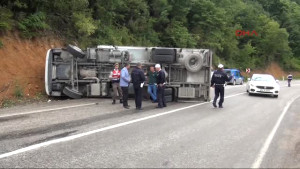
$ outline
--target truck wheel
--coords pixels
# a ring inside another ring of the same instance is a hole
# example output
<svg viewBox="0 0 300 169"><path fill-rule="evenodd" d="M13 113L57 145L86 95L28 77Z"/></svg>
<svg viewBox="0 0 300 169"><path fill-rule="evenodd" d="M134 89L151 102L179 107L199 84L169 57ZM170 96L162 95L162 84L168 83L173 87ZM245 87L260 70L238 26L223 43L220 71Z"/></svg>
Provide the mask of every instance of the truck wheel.
<svg viewBox="0 0 300 169"><path fill-rule="evenodd" d="M158 55L175 55L175 50L173 49L167 49L161 48L163 49L154 48L152 51L153 54Z"/></svg>
<svg viewBox="0 0 300 169"><path fill-rule="evenodd" d="M85 57L85 54L79 47L75 46L69 44L67 47L67 51L71 53L74 57L83 58Z"/></svg>
<svg viewBox="0 0 300 169"><path fill-rule="evenodd" d="M69 87L66 87L63 89L63 93L67 96L74 99L80 99L82 97L82 93L79 92L75 90L70 89Z"/></svg>
<svg viewBox="0 0 300 169"><path fill-rule="evenodd" d="M202 55L196 54L190 54L192 55L188 55L185 59L184 63L187 70L191 72L198 72L202 67L203 60L201 56Z"/></svg>
<svg viewBox="0 0 300 169"><path fill-rule="evenodd" d="M173 55L153 55L152 58L153 61L159 63L173 63L175 59L175 56Z"/></svg>
<svg viewBox="0 0 300 169"><path fill-rule="evenodd" d="M169 96L165 96L165 101L168 102L172 102L173 100L173 98L170 94Z"/></svg>
<svg viewBox="0 0 300 169"><path fill-rule="evenodd" d="M165 96L167 96L171 95L172 96L173 95L173 91L172 88L166 88L165 91Z"/></svg>

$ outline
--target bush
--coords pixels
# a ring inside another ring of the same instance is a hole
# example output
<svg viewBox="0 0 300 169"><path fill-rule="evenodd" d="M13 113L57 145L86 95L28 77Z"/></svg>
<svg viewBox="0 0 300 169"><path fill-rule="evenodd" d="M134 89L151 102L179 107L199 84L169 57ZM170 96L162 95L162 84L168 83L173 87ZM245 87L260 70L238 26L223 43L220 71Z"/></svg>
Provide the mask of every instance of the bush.
<svg viewBox="0 0 300 169"><path fill-rule="evenodd" d="M14 92L14 96L19 99L23 98L24 94L23 89L21 86L17 85L16 84Z"/></svg>
<svg viewBox="0 0 300 169"><path fill-rule="evenodd" d="M0 48L2 48L3 47L3 43L0 39Z"/></svg>
<svg viewBox="0 0 300 169"><path fill-rule="evenodd" d="M11 30L11 29L13 25L13 21L12 19L13 13L8 9L0 6L0 31Z"/></svg>
<svg viewBox="0 0 300 169"><path fill-rule="evenodd" d="M28 38L33 38L39 35L40 35L40 31L42 31L50 28L48 24L46 22L46 17L45 13L41 12L37 12L37 13L32 14L27 17L19 22L18 27L21 32L23 37Z"/></svg>
<svg viewBox="0 0 300 169"><path fill-rule="evenodd" d="M13 106L16 104L15 101L5 98L4 98L1 103L1 107L4 108L12 107Z"/></svg>

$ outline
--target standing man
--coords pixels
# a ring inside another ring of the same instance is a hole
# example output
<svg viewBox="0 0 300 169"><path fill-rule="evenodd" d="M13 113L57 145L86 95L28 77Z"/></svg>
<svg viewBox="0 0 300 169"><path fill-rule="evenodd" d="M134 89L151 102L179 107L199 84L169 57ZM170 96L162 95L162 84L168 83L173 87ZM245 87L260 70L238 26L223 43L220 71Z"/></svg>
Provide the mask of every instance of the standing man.
<svg viewBox="0 0 300 169"><path fill-rule="evenodd" d="M142 99L143 87L145 79L144 72L142 70L142 65L141 63L137 63L137 67L134 68L131 75L134 89L135 97L135 101L136 109L138 110L142 110Z"/></svg>
<svg viewBox="0 0 300 169"><path fill-rule="evenodd" d="M218 70L214 72L214 73L211 79L211 88L212 86L215 90L215 96L213 101L213 105L215 108L217 107L216 102L220 94L219 107L219 108L223 108L222 103L223 105L224 99L224 88L226 80L227 82L231 80L232 76L228 77L226 73L223 70L224 66L221 64L218 65Z"/></svg>
<svg viewBox="0 0 300 169"><path fill-rule="evenodd" d="M126 63L124 68L121 71L120 85L122 90L123 98L123 107L127 109L129 109L130 106L128 104L128 89L130 82L131 78L130 80L130 75L128 71L130 67L130 64L128 63Z"/></svg>
<svg viewBox="0 0 300 169"><path fill-rule="evenodd" d="M148 92L150 95L153 101L154 102L152 103L157 102L157 85L156 87L157 83L157 73L154 68L154 66L151 66L150 68L150 72L147 73L148 79Z"/></svg>
<svg viewBox="0 0 300 169"><path fill-rule="evenodd" d="M120 103L122 103L122 93L120 85L120 75L121 73L119 69L119 64L117 63L115 63L115 67L113 71L112 70L109 77L112 83L113 90L113 94L112 98L113 100L112 104L115 104L116 102L117 95L119 94Z"/></svg>
<svg viewBox="0 0 300 169"><path fill-rule="evenodd" d="M157 65L156 63L155 68L158 73L157 78L157 87L158 85L157 96L158 104L157 108L162 108L167 106L166 104L164 91L165 89L165 72L161 70L161 67L158 63Z"/></svg>
<svg viewBox="0 0 300 169"><path fill-rule="evenodd" d="M287 75L288 83L288 87L291 87L291 84L290 84L293 78L292 74L290 72L288 76Z"/></svg>

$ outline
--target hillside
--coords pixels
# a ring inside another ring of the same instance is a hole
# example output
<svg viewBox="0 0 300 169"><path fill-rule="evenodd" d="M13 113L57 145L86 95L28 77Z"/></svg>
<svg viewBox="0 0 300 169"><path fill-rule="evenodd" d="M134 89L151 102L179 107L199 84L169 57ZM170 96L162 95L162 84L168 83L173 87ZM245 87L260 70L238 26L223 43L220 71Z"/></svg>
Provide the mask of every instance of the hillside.
<svg viewBox="0 0 300 169"><path fill-rule="evenodd" d="M32 40L25 40L19 37L18 33L14 33L8 32L6 36L1 37L2 41L6 44L0 50L0 103L2 103L3 99L7 99L26 98L31 98L35 97L39 94L44 93L44 75L45 59L46 53L49 48L60 47L63 45L59 40L53 39L53 37L49 37L39 38Z"/></svg>

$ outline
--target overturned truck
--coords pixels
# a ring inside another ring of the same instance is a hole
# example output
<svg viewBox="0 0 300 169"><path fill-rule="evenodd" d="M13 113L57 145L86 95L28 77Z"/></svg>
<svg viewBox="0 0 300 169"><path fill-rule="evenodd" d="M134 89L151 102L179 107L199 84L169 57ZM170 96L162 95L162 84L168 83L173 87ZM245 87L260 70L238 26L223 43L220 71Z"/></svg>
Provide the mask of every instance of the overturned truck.
<svg viewBox="0 0 300 169"><path fill-rule="evenodd" d="M113 69L115 63L119 63L121 69L128 62L133 68L138 62L142 63L145 71L149 71L149 67L157 63L161 64L162 68L166 73L166 87L165 96L167 101L208 101L210 97L210 70L212 62L212 52L207 49L170 48L158 47L141 47L119 46L111 46L101 45L94 48L88 48L84 51L77 47L69 44L66 48L59 48L49 49L46 56L45 77L45 85L46 93L50 96L57 96L55 97L66 96L76 99L83 97L111 97L112 93L112 87L109 78L110 73ZM129 85L129 95L134 97L132 84ZM148 93L144 91L144 97L149 98Z"/></svg>

